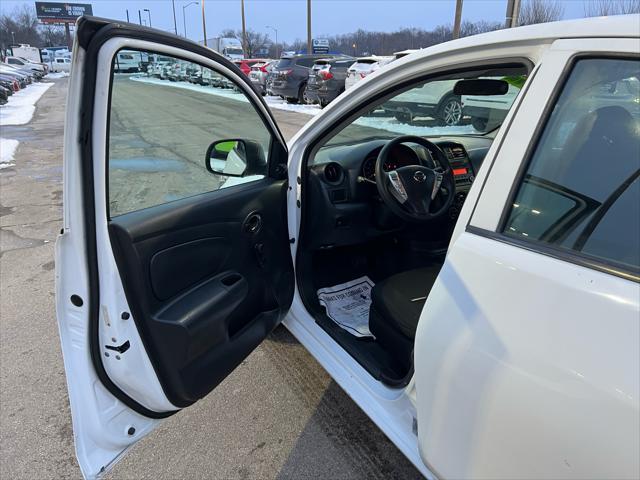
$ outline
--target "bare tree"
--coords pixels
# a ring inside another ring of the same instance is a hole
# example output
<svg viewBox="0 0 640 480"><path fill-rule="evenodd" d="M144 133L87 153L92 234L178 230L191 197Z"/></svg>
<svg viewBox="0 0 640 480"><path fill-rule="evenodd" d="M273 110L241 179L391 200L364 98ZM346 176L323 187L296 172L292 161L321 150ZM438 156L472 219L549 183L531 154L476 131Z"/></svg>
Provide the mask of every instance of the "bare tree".
<svg viewBox="0 0 640 480"><path fill-rule="evenodd" d="M3 49L14 43L19 44L28 44L39 48L50 46L62 45L66 43L64 31L61 27L52 25L41 25L38 20L34 8L28 5L22 5L21 7L17 7L8 13L3 11L0 17L0 45Z"/></svg>
<svg viewBox="0 0 640 480"><path fill-rule="evenodd" d="M528 25L556 21L562 19L564 12L564 8L560 2L556 0L528 0L523 3L519 13L518 22L519 25Z"/></svg>
<svg viewBox="0 0 640 480"><path fill-rule="evenodd" d="M242 35L242 31L240 30L235 31L231 29L225 29L220 34L221 37L231 38L235 38L241 41L243 45L245 57L248 58L253 58L262 49L269 48L272 43L268 34L257 32L251 29L246 30L246 37L243 42Z"/></svg>
<svg viewBox="0 0 640 480"><path fill-rule="evenodd" d="M586 0L584 4L584 13L586 17L603 16L618 15L625 14L640 13L640 0Z"/></svg>

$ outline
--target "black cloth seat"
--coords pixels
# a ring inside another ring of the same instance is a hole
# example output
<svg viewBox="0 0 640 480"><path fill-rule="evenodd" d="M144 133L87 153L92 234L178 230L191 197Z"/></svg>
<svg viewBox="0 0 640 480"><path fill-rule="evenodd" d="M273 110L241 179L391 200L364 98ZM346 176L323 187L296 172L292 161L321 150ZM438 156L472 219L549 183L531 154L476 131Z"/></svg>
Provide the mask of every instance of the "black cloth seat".
<svg viewBox="0 0 640 480"><path fill-rule="evenodd" d="M414 340L419 318L427 296L435 282L442 265L439 264L423 268L406 271L392 276L376 284L372 290L372 303L370 309L369 326L378 343L406 367L410 366Z"/></svg>

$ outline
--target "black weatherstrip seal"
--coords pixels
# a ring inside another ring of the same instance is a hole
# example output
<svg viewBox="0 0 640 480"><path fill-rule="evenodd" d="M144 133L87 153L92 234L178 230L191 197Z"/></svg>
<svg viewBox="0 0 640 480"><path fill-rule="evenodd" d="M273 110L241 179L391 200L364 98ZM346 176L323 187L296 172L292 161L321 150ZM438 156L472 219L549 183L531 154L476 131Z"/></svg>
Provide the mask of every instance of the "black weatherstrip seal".
<svg viewBox="0 0 640 480"><path fill-rule="evenodd" d="M178 411L158 412L152 411L131 398L111 381L103 365L99 333L99 305L100 291L97 252L95 217L94 179L92 147L92 133L96 76L99 50L103 43L113 36L114 26L107 20L89 17L80 17L77 26L78 42L86 50L84 75L82 84L79 139L81 155L80 164L84 210L85 246L87 254L87 270L89 282L88 308L89 312L89 336L90 354L95 371L101 382L110 393L128 407L146 417L157 419L167 418ZM122 32L121 26L117 25L117 31Z"/></svg>
<svg viewBox="0 0 640 480"><path fill-rule="evenodd" d="M93 170L92 135L95 89L99 52L104 43L116 37L150 41L164 45L183 49L213 60L231 70L238 72L238 76L250 90L254 88L251 83L232 62L201 45L161 31L106 19L85 16L79 19L77 25L78 42L86 51L81 97L80 125L79 138L81 157L81 168L82 194L85 212L84 219L89 295L88 301L89 319L89 342L91 359L98 378L109 392L131 409L144 416L156 419L166 418L180 410L157 412L150 410L131 398L111 381L103 365L99 334L99 302L100 294L95 221L94 174ZM265 124L271 126L261 110L257 109ZM283 138L278 126L274 124L279 138ZM279 154L286 152L286 147L282 145ZM263 99L259 96L259 100L266 107Z"/></svg>

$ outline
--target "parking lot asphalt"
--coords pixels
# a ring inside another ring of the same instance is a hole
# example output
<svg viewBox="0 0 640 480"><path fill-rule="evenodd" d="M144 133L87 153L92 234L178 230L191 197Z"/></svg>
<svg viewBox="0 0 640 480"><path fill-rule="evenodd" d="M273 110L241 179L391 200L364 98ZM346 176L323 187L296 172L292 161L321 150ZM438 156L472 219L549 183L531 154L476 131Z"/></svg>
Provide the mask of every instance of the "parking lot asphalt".
<svg viewBox="0 0 640 480"><path fill-rule="evenodd" d="M160 428L136 445L107 477L113 479L240 478L244 479L329 478L420 478L416 470L285 329L280 326L242 365L205 399L165 421ZM40 99L32 123L18 127L3 127L1 135L21 141L14 166L0 172L0 479L80 478L75 458L65 378L55 318L54 289L54 242L62 221L62 154L64 107L68 80L61 79ZM285 136L289 139L306 120L306 115L276 110L275 115Z"/></svg>

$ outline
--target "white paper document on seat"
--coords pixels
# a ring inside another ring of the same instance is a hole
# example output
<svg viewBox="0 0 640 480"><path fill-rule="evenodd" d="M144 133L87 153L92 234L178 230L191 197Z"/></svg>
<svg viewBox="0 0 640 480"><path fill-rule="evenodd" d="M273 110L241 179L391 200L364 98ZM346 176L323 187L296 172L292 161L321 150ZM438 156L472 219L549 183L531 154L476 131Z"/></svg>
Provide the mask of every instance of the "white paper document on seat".
<svg viewBox="0 0 640 480"><path fill-rule="evenodd" d="M374 337L369 329L369 310L371 303L371 290L374 284L366 275L357 279L337 285L320 289L317 292L320 304L324 306L329 317L342 328L353 335L359 337Z"/></svg>

